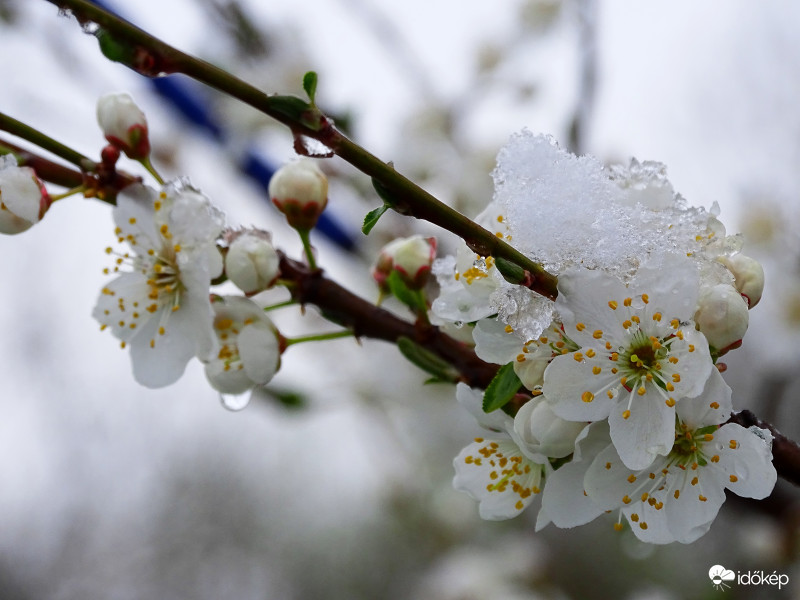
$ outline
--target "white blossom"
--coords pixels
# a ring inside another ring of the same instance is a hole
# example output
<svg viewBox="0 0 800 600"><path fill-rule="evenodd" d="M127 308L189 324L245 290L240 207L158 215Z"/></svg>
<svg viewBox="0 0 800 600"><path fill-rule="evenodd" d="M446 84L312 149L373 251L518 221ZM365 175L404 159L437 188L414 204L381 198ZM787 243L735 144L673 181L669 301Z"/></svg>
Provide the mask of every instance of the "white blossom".
<svg viewBox="0 0 800 600"><path fill-rule="evenodd" d="M280 340L277 330L261 308L252 301L246 298L233 296L216 297L212 303L214 314L213 326L218 342L219 350L216 356L205 363L205 373L212 387L224 394L240 394L269 382L280 367Z"/></svg>
<svg viewBox="0 0 800 600"><path fill-rule="evenodd" d="M479 502L479 513L482 519L501 520L515 517L531 503L541 491L546 473L550 468L549 463L538 454L527 449L524 442L515 434L513 419L499 409L487 414L482 411L482 391L469 388L466 384L459 383L456 392L458 401L474 416L482 426L490 430L485 436L477 438L460 452L454 460L455 476L453 482L455 489L465 492Z"/></svg>
<svg viewBox="0 0 800 600"><path fill-rule="evenodd" d="M0 233L7 234L16 234L25 231L38 222L44 215L51 203L50 198L42 183L30 167L19 167L15 158L11 155L4 157L0 157Z"/></svg>
<svg viewBox="0 0 800 600"><path fill-rule="evenodd" d="M393 271L397 272L411 289L421 289L427 281L436 253L437 243L434 237L425 238L420 235L415 235L410 237L395 239L381 249L379 256L372 270L373 279L383 288L387 286L386 280Z"/></svg>
<svg viewBox="0 0 800 600"><path fill-rule="evenodd" d="M286 217L291 226L300 230L311 230L327 205L328 181L313 159L301 158L286 164L276 171L270 180L268 190L271 201Z"/></svg>
<svg viewBox="0 0 800 600"><path fill-rule="evenodd" d="M710 527L725 499L725 488L743 497L761 499L770 494L778 477L772 463L770 431L756 428L746 429L734 423L723 424L730 414L730 390L715 368L702 395L695 398L685 399L678 403L673 445L668 455L657 457L653 463L641 469L631 469L625 466L613 445L609 445L597 455L585 476L585 491L597 505L606 510L620 509L629 522L635 535L643 541L661 544L676 541L688 544L703 535Z"/></svg>
<svg viewBox="0 0 800 600"><path fill-rule="evenodd" d="M111 93L101 97L97 103L97 120L108 142L123 151L130 157L136 159L142 159L147 157L150 151L147 121L145 115L137 105L128 93Z"/></svg>
<svg viewBox="0 0 800 600"><path fill-rule="evenodd" d="M712 287L703 289L698 302L698 306L694 319L699 329L704 335L711 346L718 350L723 350L735 343L741 341L748 328L749 320L748 307L746 301L733 286L726 284L719 284Z"/></svg>
<svg viewBox="0 0 800 600"><path fill-rule="evenodd" d="M225 274L237 287L247 294L253 294L271 287L280 276L279 257L267 233L256 230L233 233L234 237L230 243L225 258Z"/></svg>
<svg viewBox="0 0 800 600"><path fill-rule="evenodd" d="M764 271L763 267L757 260L745 255L739 254L735 254L731 256L722 256L717 259L728 268L733 275L735 279L734 285L739 292L747 301L749 308L753 308L760 300L763 292L765 282Z"/></svg>
<svg viewBox="0 0 800 600"><path fill-rule="evenodd" d="M118 256L113 272L120 274L102 289L92 316L101 323L101 329L110 328L123 347L130 346L134 378L147 387L161 387L178 380L192 356L207 361L217 354L217 342L212 326L213 314L209 298L209 282L222 273L222 257L214 244L223 227L223 216L203 194L183 184L168 185L160 192L137 183L120 192L113 214L118 241L129 244L132 252ZM112 255L113 249L109 246L107 253ZM127 264L131 271L121 270Z"/></svg>
<svg viewBox="0 0 800 600"><path fill-rule="evenodd" d="M624 462L631 468L645 468L656 456L668 453L672 447L676 401L700 394L713 367L707 342L691 320L697 303L699 284L695 267L690 261L676 258L653 266L644 264L628 287L614 276L599 271L573 268L560 277L557 308L561 315L565 333L580 347L578 351L556 357L545 370L543 391L556 414L568 420L595 421L608 418L612 439Z"/></svg>

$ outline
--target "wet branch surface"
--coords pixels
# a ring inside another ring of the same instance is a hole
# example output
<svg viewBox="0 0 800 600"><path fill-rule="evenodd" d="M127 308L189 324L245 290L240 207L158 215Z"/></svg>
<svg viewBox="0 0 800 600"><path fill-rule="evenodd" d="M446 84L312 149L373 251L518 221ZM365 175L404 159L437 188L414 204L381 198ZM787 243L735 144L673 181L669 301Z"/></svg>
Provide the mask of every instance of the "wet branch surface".
<svg viewBox="0 0 800 600"><path fill-rule="evenodd" d="M471 347L458 341L443 333L436 327L428 324L410 323L352 293L337 283L325 277L322 270L312 270L306 265L280 254L281 277L294 281L294 285L289 288L293 298L302 304L312 304L318 307L326 318L352 330L357 337L366 337L395 343L402 337L407 337L450 363L461 374L461 380L473 387L486 388L498 370L498 365L486 363L477 357Z"/></svg>

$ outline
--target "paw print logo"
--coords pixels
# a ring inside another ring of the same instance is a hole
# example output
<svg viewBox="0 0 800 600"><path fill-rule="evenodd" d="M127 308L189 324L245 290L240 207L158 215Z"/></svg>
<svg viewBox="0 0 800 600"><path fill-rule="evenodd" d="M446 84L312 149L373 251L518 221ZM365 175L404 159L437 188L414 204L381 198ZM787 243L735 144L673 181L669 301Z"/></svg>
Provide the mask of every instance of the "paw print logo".
<svg viewBox="0 0 800 600"><path fill-rule="evenodd" d="M735 580L735 573L731 570L726 569L721 565L713 565L709 571L709 577L715 589L722 591L723 589L731 587L727 582Z"/></svg>

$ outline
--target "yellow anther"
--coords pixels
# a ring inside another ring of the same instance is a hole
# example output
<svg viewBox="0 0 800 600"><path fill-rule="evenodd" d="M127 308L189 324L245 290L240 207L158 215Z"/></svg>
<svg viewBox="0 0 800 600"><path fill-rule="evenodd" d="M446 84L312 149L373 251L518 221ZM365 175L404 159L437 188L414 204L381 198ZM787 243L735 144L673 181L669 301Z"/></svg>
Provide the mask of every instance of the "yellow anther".
<svg viewBox="0 0 800 600"><path fill-rule="evenodd" d="M735 475L730 475L729 480L730 478L730 482L734 483L738 481L738 477Z"/></svg>
<svg viewBox="0 0 800 600"><path fill-rule="evenodd" d="M581 398L583 402L588 403L592 402L594 398L594 394L590 391L586 391L582 394Z"/></svg>
<svg viewBox="0 0 800 600"><path fill-rule="evenodd" d="M698 499L702 502L706 502L707 500L707 498L701 494L698 497Z"/></svg>
<svg viewBox="0 0 800 600"><path fill-rule="evenodd" d="M720 459L719 455L715 455L711 457L711 462L718 463Z"/></svg>
<svg viewBox="0 0 800 600"><path fill-rule="evenodd" d="M671 320L670 325L673 329L678 329L680 325L680 321L676 318Z"/></svg>
<svg viewBox="0 0 800 600"><path fill-rule="evenodd" d="M132 217L130 218L129 219L129 224L133 225L136 224L136 218Z"/></svg>
<svg viewBox="0 0 800 600"><path fill-rule="evenodd" d="M622 326L626 329L630 328L632 326L632 322L629 320L625 320L624 322L623 320Z"/></svg>
<svg viewBox="0 0 800 600"><path fill-rule="evenodd" d="M632 321L638 324L640 324L640 318L636 315L631 316L631 318Z"/></svg>
<svg viewBox="0 0 800 600"><path fill-rule="evenodd" d="M608 302L608 305L612 310L616 310L618 308L618 304L617 302L612 300Z"/></svg>
<svg viewBox="0 0 800 600"><path fill-rule="evenodd" d="M655 312L652 317L654 321L660 322L662 319L662 314L659 312Z"/></svg>
<svg viewBox="0 0 800 600"><path fill-rule="evenodd" d="M614 530L617 531L622 531L623 529L623 524L618 522L614 524Z"/></svg>
<svg viewBox="0 0 800 600"><path fill-rule="evenodd" d="M506 333L512 333L513 331L513 327L509 325L506 325L504 329Z"/></svg>
<svg viewBox="0 0 800 600"><path fill-rule="evenodd" d="M636 476L633 474L631 474L627 479L628 482L630 483L634 483L636 480Z"/></svg>
<svg viewBox="0 0 800 600"><path fill-rule="evenodd" d="M600 339L603 335L603 334L602 330L595 330L593 333L593 338L596 339Z"/></svg>
<svg viewBox="0 0 800 600"><path fill-rule="evenodd" d="M719 409L719 403L715 401L709 404L710 408L715 409Z"/></svg>
<svg viewBox="0 0 800 600"><path fill-rule="evenodd" d="M589 348L586 352L586 356L590 358L594 358L596 356L596 352L591 348Z"/></svg>
<svg viewBox="0 0 800 600"><path fill-rule="evenodd" d="M625 410L622 414L623 419L627 420L630 416L631 415L631 411L629 410Z"/></svg>
<svg viewBox="0 0 800 600"><path fill-rule="evenodd" d="M704 435L704 441L709 442L713 440L713 434L709 433L708 433Z"/></svg>
<svg viewBox="0 0 800 600"><path fill-rule="evenodd" d="M610 356L611 360L613 361L617 361L619 358L619 356L617 352L612 352Z"/></svg>
<svg viewBox="0 0 800 600"><path fill-rule="evenodd" d="M516 358L517 362L524 362L526 359L525 355L521 353L522 354L518 354Z"/></svg>
<svg viewBox="0 0 800 600"><path fill-rule="evenodd" d="M601 373L602 369L598 366L594 366L592 369L593 374L597 375Z"/></svg>
<svg viewBox="0 0 800 600"><path fill-rule="evenodd" d="M165 333L165 328L162 326L160 326L158 331L159 335L164 335Z"/></svg>
<svg viewBox="0 0 800 600"><path fill-rule="evenodd" d="M641 298L644 303L647 304L649 303L649 298L648 294L642 294Z"/></svg>
<svg viewBox="0 0 800 600"><path fill-rule="evenodd" d="M629 504L631 501L630 497L627 495L626 495L622 498L622 502L625 504Z"/></svg>
<svg viewBox="0 0 800 600"><path fill-rule="evenodd" d="M695 351L695 346L692 344L691 343L688 347L688 350L690 353Z"/></svg>
<svg viewBox="0 0 800 600"><path fill-rule="evenodd" d="M641 396L645 395L646 391L646 387L642 386L638 388L637 393L637 394Z"/></svg>
<svg viewBox="0 0 800 600"><path fill-rule="evenodd" d="M580 332L582 332L586 327L586 325L584 323L580 322L576 324L576 329Z"/></svg>
<svg viewBox="0 0 800 600"><path fill-rule="evenodd" d="M614 394L611 390L607 390L607 392L606 392L609 399L613 399L614 398Z"/></svg>
<svg viewBox="0 0 800 600"><path fill-rule="evenodd" d="M666 405L670 407L674 407L676 403L675 399L671 397L669 397L665 402Z"/></svg>
<svg viewBox="0 0 800 600"><path fill-rule="evenodd" d="M623 303L625 307L630 307L632 303L632 298L629 297L624 299Z"/></svg>
<svg viewBox="0 0 800 600"><path fill-rule="evenodd" d="M666 389L670 392L674 391L675 387L674 386L671 382L667 382L665 385Z"/></svg>
<svg viewBox="0 0 800 600"><path fill-rule="evenodd" d="M738 442L735 440L730 440L729 445L730 448L733 449L737 449L739 446Z"/></svg>
<svg viewBox="0 0 800 600"><path fill-rule="evenodd" d="M578 352L573 353L573 357L576 362L580 362L583 361L584 357L582 353Z"/></svg>

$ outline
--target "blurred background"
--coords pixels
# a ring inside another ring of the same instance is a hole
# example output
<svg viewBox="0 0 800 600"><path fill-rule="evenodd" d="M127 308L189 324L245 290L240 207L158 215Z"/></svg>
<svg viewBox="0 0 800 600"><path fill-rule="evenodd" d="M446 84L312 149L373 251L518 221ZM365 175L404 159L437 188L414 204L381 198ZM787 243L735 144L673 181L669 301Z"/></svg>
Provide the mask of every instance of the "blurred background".
<svg viewBox="0 0 800 600"><path fill-rule="evenodd" d="M611 517L574 530L533 532L534 511L503 524L480 521L475 502L451 488L452 458L479 430L456 405L452 387L432 385L389 344L343 340L290 348L270 389L241 412L226 411L195 361L176 385L148 391L134 383L127 353L89 317L109 262L104 250L114 238L109 206L74 197L55 204L42 223L20 236L0 239L0 599L433 599L448 600L599 597L629 599L800 597L798 490L780 481L771 499L756 504L730 496L709 533L689 548L643 546L629 532L615 533ZM800 439L797 398L800 332L800 180L800 77L800 4L735 0L626 2L621 0L509 0L499 3L366 0L171 0L116 1L113 8L162 39L231 71L269 92L301 94L301 75L312 68L320 74L317 101L356 140L449 203L472 217L491 199L494 156L511 133L525 128L554 135L563 146L613 162L636 158L665 162L674 188L695 206L719 202L728 233L745 232L745 252L765 262L768 285L742 349L725 357L736 408L750 408L794 439ZM104 142L94 116L96 97L111 91L129 91L148 115L156 167L167 176L186 175L225 211L231 224L269 228L279 246L298 257L301 245L241 166L256 155L266 170L294 156L290 134L253 110L201 87L187 87L208 112L200 128L176 108L162 89L100 56L95 39L45 1L0 0L0 109L95 158ZM441 254L455 247L455 240L429 226L387 214L367 239L358 232L363 215L378 204L367 179L336 158L323 165L331 180L329 212L353 247L347 251L314 232L320 263L331 276L368 300L378 298L367 269L382 244L401 234L439 235ZM712 588L707 570L718 563L731 570L789 574L789 588L738 586L721 593ZM310 309L288 308L273 316L286 336L331 328ZM268 292L261 301L280 301L281 292ZM120 167L141 174L134 163Z"/></svg>

